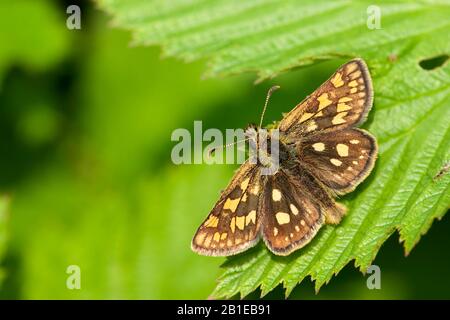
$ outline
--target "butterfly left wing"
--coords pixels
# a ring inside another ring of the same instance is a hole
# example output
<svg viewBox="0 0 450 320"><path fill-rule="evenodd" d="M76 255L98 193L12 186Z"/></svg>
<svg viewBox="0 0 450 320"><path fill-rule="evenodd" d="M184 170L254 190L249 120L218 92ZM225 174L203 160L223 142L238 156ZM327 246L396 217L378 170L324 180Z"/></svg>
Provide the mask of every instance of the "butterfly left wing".
<svg viewBox="0 0 450 320"><path fill-rule="evenodd" d="M192 250L202 255L215 256L227 256L239 253L255 245L259 239L259 228L260 222L258 209L259 205L260 192L263 188L261 178L258 167L246 162L240 168L225 191L224 191L205 221L201 225L194 236L191 244Z"/></svg>
<svg viewBox="0 0 450 320"><path fill-rule="evenodd" d="M326 212L330 212L336 216L342 216L345 212L340 212L343 208L336 206L334 202L314 178L302 170L282 169L272 176L268 176L261 202L262 236L268 248L274 253L278 255L287 255L296 250L306 245L313 238L324 222L326 217Z"/></svg>
<svg viewBox="0 0 450 320"><path fill-rule="evenodd" d="M280 131L285 133L288 138L296 139L300 135L306 135L326 130L333 131L356 126L364 122L368 113L372 107L373 93L371 78L366 65L364 61L360 59L354 59L340 67L334 74L315 91L285 116L279 125Z"/></svg>

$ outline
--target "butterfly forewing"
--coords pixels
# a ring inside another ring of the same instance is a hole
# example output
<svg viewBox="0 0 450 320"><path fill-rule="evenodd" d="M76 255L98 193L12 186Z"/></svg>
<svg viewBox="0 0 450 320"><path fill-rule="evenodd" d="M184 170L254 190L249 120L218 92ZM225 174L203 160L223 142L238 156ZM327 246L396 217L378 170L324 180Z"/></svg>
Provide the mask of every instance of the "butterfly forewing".
<svg viewBox="0 0 450 320"><path fill-rule="evenodd" d="M207 218L198 229L193 239L192 244L193 250L205 255L220 256L225 256L237 253L247 249L255 244L259 237L259 215L258 211L260 192L262 188L261 179L258 168L247 163L238 172L210 213Z"/></svg>
<svg viewBox="0 0 450 320"><path fill-rule="evenodd" d="M370 134L363 130L354 128L335 132L326 132L317 134L309 137L300 143L297 150L302 162L321 182L334 191L341 194L349 192L366 177L373 167L377 152L377 148L375 140Z"/></svg>
<svg viewBox="0 0 450 320"><path fill-rule="evenodd" d="M331 130L338 130L355 126L363 122L372 105L373 94L371 81L366 64L361 59L355 59L342 66L324 83L313 93L286 115L286 117L280 122L279 129L294 138L298 137L298 135L306 135L318 132L326 129Z"/></svg>

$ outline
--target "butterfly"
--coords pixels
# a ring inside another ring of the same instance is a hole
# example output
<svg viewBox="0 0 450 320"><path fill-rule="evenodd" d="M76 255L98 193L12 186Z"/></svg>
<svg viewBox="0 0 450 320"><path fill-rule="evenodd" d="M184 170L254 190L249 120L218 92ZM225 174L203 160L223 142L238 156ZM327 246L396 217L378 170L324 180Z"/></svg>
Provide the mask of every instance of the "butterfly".
<svg viewBox="0 0 450 320"><path fill-rule="evenodd" d="M361 59L353 59L342 66L323 84L285 116L277 125L279 149L279 166L273 174L267 175L261 174L265 164L246 161L241 165L204 222L200 226L194 236L191 244L192 250L202 255L215 256L227 256L237 254L251 248L262 238L269 250L275 254L285 256L309 243L324 224L338 224L346 212L346 207L335 201L335 197L350 192L369 175L374 166L377 154L377 140L368 132L357 127L365 121L373 103L373 92L370 74L365 62ZM271 130L265 139L274 139Z"/></svg>

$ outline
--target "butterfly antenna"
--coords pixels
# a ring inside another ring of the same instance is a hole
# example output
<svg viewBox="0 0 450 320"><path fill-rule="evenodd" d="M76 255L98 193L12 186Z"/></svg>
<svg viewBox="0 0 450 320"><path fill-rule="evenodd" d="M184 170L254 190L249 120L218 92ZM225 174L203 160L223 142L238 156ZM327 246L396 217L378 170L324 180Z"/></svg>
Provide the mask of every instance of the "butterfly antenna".
<svg viewBox="0 0 450 320"><path fill-rule="evenodd" d="M273 92L280 88L281 87L277 85L272 87L271 87L268 92L266 98L263 110L261 117L259 127L257 128L261 128L265 112L267 108L268 102Z"/></svg>
<svg viewBox="0 0 450 320"><path fill-rule="evenodd" d="M208 151L208 157L209 157L218 149L223 148L227 148L234 145L238 144L238 143L247 141L251 138L244 138L246 139L238 140L238 141L223 145L219 146L213 148Z"/></svg>

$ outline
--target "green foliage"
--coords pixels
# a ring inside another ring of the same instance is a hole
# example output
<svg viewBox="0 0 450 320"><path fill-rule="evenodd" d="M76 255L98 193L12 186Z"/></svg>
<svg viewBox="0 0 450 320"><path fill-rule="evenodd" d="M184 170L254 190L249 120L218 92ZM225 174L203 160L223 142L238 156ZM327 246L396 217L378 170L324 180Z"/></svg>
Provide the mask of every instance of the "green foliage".
<svg viewBox="0 0 450 320"><path fill-rule="evenodd" d="M280 72L326 59L347 56L365 56L365 52L385 46L384 50L378 52L378 56L386 58L388 54L400 54L420 40L429 40L436 35L445 34L449 26L447 17L450 13L449 2L432 0L416 2L406 1L349 1L345 0L331 1L324 0L290 1L257 0L243 1L235 0L205 1L201 0L189 1L97 0L102 6L113 15L115 24L133 31L135 44L162 44L166 55L180 57L189 61L206 57L211 59L208 75L224 75L250 71L256 71L260 78L272 77ZM367 27L367 8L377 3L382 11L381 30L372 30Z"/></svg>
<svg viewBox="0 0 450 320"><path fill-rule="evenodd" d="M176 167L170 164L170 134L174 128L191 125L186 121L187 115L201 119L206 109L231 93L226 89L232 84L213 81L200 85L201 65L180 65L173 61L159 61L158 50L127 47L128 35L107 28L107 21L97 16L90 27L90 36L98 49L79 56L76 90L78 95L59 98L64 103L54 110L63 123L58 126L66 131L63 135L60 131L57 147L49 154L33 157L32 161L38 164L37 170L28 170L26 178L16 185L11 205L11 236L8 273L17 283L18 297L28 299L44 299L171 298L204 298L211 289L218 272L212 272L205 276L204 270L217 270L220 262L205 258L199 260L188 246L196 223L187 212L207 212L209 204L205 200L216 196L229 171L225 167L221 170L210 166ZM81 267L81 290L68 290L65 286L67 267L73 264ZM215 185L204 184L204 174L208 175ZM16 92L11 80L5 88L9 92ZM5 292L9 298L14 290L7 286ZM43 111L44 116L48 114L47 110L34 108L35 113ZM23 130L23 121L18 121L18 130ZM168 89L173 86L177 87L177 95ZM87 39L81 39L73 45L81 45ZM185 84L195 85L196 90Z"/></svg>
<svg viewBox="0 0 450 320"><path fill-rule="evenodd" d="M204 58L210 61L207 76L236 74L247 71L257 71L260 80L290 69L328 59L358 56L366 59L374 79L375 105L366 126L378 139L380 151L375 170L363 185L342 200L350 209L348 215L339 226L326 226L309 246L287 257L275 257L262 246L228 260L224 266L225 270L213 294L216 297L230 297L239 292L243 297L261 286L263 296L282 282L288 295L298 283L308 276L315 280L316 291L352 260L363 272L372 263L381 245L397 229L407 254L430 227L433 220L444 215L450 204L449 173L435 177L450 160L450 64L444 60L434 68L422 68L420 62L450 52L450 5L443 1L388 1L379 3L382 12L381 29L373 31L366 27L367 9L374 1L273 1L265 0L243 1L149 1L99 0L100 4L114 16L115 24L134 31L134 42L138 44L162 44L166 55L180 57L189 61Z"/></svg>
<svg viewBox="0 0 450 320"><path fill-rule="evenodd" d="M70 36L66 28L61 28L65 21L59 19L57 9L47 1L22 0L13 2L5 1L0 2L0 58L0 93L2 92L4 76L14 67L19 67L31 73L41 71L55 66L67 53L69 48ZM2 195L0 199L0 261L2 261L7 250L7 239L9 232L7 225L9 218L9 197ZM11 169L3 165L4 158L10 157L11 149L5 150L2 143L1 151L2 157L2 172L6 172ZM0 106L3 116L8 107L4 100L0 100ZM0 265L0 284L8 271ZM28 133L37 131L32 128L34 119L30 119L26 125L30 129ZM2 140L11 138L2 131ZM25 96L22 91L19 96ZM24 29L24 25L29 26ZM26 17L26 23L23 22Z"/></svg>
<svg viewBox="0 0 450 320"><path fill-rule="evenodd" d="M21 1L0 1L0 37L2 40L0 43L0 84L4 74L11 65L20 65L32 71L36 71L43 70L59 62L69 49L68 45L70 41L71 35L65 27L65 21L59 17L58 10L47 1L19 0ZM27 27L23 27L25 18Z"/></svg>

